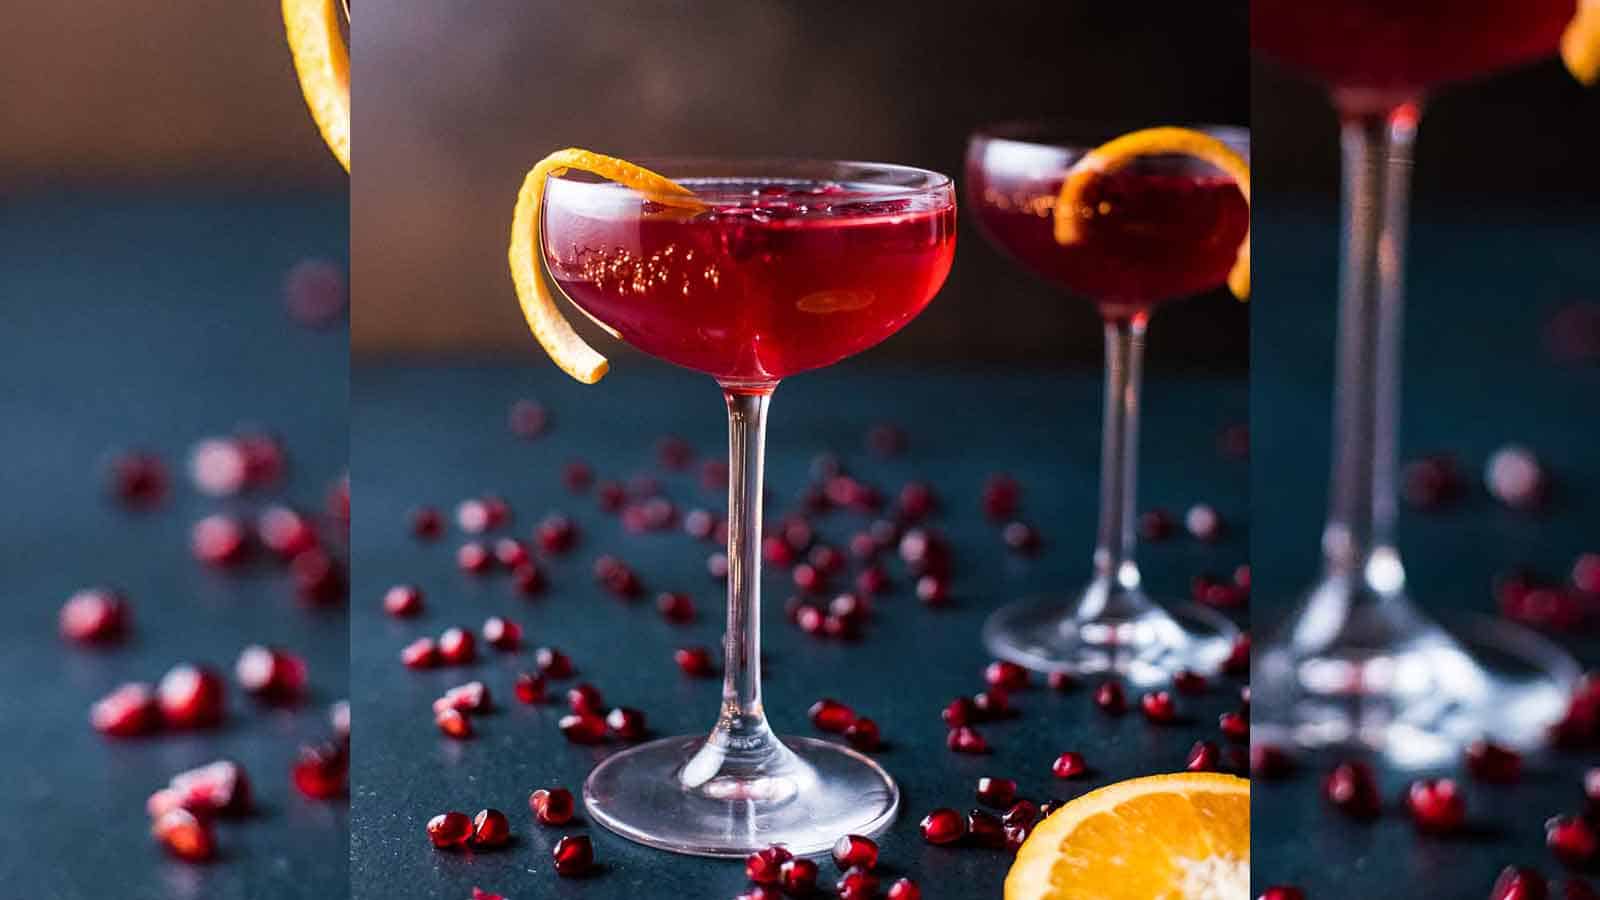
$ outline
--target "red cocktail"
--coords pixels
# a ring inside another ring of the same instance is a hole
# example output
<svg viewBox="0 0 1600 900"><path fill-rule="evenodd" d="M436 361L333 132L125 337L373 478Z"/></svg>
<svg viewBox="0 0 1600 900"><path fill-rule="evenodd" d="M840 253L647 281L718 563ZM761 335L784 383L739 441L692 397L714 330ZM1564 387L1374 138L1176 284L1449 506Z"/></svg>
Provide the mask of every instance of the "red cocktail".
<svg viewBox="0 0 1600 900"><path fill-rule="evenodd" d="M896 197L894 189L827 180L679 179L709 208L699 213L661 207L620 186L552 180L547 193L544 250L550 273L575 304L640 350L728 382L761 383L827 365L879 343L920 313L950 270L955 245L955 209L952 197Z"/></svg>
<svg viewBox="0 0 1600 900"><path fill-rule="evenodd" d="M1009 604L990 617L984 628L984 642L992 654L1036 669L1082 673L1112 672L1141 684L1161 683L1181 669L1215 669L1228 654L1234 627L1219 615L1165 609L1145 595L1135 557L1136 469L1143 341L1150 314L1159 304L1219 287L1228 281L1249 228L1249 204L1235 179L1194 156L1145 155L1105 172L1091 159L1085 167L1094 172L1067 213L1057 209L1068 176L1089 153L1123 131L1043 122L987 128L970 139L966 164L966 201L989 237L1010 256L1070 295L1095 303L1104 320L1107 371L1101 470L1100 520L1090 585L1069 598ZM1222 154L1248 157L1248 134L1242 130L1221 128L1197 137L1222 145ZM1073 239L1063 241L1057 215L1070 215L1077 223Z"/></svg>

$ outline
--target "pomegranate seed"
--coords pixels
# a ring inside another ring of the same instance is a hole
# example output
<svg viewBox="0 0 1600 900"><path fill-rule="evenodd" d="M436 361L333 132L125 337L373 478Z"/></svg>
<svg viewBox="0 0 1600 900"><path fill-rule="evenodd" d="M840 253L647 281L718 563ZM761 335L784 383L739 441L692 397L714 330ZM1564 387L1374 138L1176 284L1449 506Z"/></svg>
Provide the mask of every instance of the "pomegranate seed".
<svg viewBox="0 0 1600 900"><path fill-rule="evenodd" d="M867 602L862 598L854 594L845 593L837 595L829 602L828 612L831 616L854 623L864 622L869 616L870 608Z"/></svg>
<svg viewBox="0 0 1600 900"><path fill-rule="evenodd" d="M1600 767L1590 769L1585 773L1584 782L1584 791L1587 799L1592 807L1600 805Z"/></svg>
<svg viewBox="0 0 1600 900"><path fill-rule="evenodd" d="M558 513L549 515L538 525L535 534L541 548L544 552L554 555L561 555L571 550L577 540L577 528L567 516Z"/></svg>
<svg viewBox="0 0 1600 900"><path fill-rule="evenodd" d="M1015 854L1027 840L1031 833L1031 827L1022 825L1006 825L1003 829L1003 846L1009 852Z"/></svg>
<svg viewBox="0 0 1600 900"><path fill-rule="evenodd" d="M1052 765L1052 772L1055 777L1062 779L1070 779L1079 777L1087 773L1088 769L1084 758L1079 752L1067 751L1058 756Z"/></svg>
<svg viewBox="0 0 1600 900"><path fill-rule="evenodd" d="M113 458L108 467L108 489L113 498L126 508L137 511L144 511L158 506L167 494L168 478L165 466L158 457L144 452L134 451L121 454Z"/></svg>
<svg viewBox="0 0 1600 900"><path fill-rule="evenodd" d="M815 702L808 711L808 715L814 727L821 731L842 734L856 719L856 714L847 706L832 698L824 698Z"/></svg>
<svg viewBox="0 0 1600 900"><path fill-rule="evenodd" d="M647 733L644 714L636 709L623 707L619 707L610 711L605 719L607 727L612 734L620 739L630 741L642 739Z"/></svg>
<svg viewBox="0 0 1600 900"><path fill-rule="evenodd" d="M1208 686L1208 681L1204 676L1189 670L1182 670L1172 677L1174 688L1182 694L1195 695L1204 693Z"/></svg>
<svg viewBox="0 0 1600 900"><path fill-rule="evenodd" d="M310 329L330 328L344 316L348 305L347 286L342 268L326 260L308 258L296 262L286 275L284 283L284 302L288 315L297 325Z"/></svg>
<svg viewBox="0 0 1600 900"><path fill-rule="evenodd" d="M1249 632L1242 632L1236 637L1228 657L1224 661L1221 668L1224 673L1231 675L1243 675L1249 673L1252 642Z"/></svg>
<svg viewBox="0 0 1600 900"><path fill-rule="evenodd" d="M410 514L410 528L413 536L425 540L431 540L440 536L443 531L443 519L437 509L425 506L414 509Z"/></svg>
<svg viewBox="0 0 1600 900"><path fill-rule="evenodd" d="M858 750L869 752L879 748L881 740L879 728L871 718L859 717L844 730L844 736L849 743Z"/></svg>
<svg viewBox="0 0 1600 900"><path fill-rule="evenodd" d="M995 848L1003 846L1005 841L1004 827L999 818L985 811L976 808L969 811L967 818L967 831L973 842L980 846Z"/></svg>
<svg viewBox="0 0 1600 900"><path fill-rule="evenodd" d="M508 412L508 426L512 433L518 437L531 440L543 434L548 424L548 415L544 407L535 401L524 399L513 403Z"/></svg>
<svg viewBox="0 0 1600 900"><path fill-rule="evenodd" d="M167 672L158 683L156 693L163 720L171 728L196 728L213 726L221 721L224 701L224 686L222 678L209 667L181 663Z"/></svg>
<svg viewBox="0 0 1600 900"><path fill-rule="evenodd" d="M657 597L657 608L661 616L666 620L673 623L684 623L691 622L695 616L695 609L692 599L686 594L671 592L664 592Z"/></svg>
<svg viewBox="0 0 1600 900"><path fill-rule="evenodd" d="M1439 833L1456 831L1464 824L1466 809L1465 799L1460 792L1455 782L1448 779L1422 780L1411 783L1405 795L1404 802L1415 824L1420 830Z"/></svg>
<svg viewBox="0 0 1600 900"><path fill-rule="evenodd" d="M1375 818L1378 814L1380 804L1377 785L1371 768L1363 762L1345 762L1336 766L1324 781L1323 790L1325 799L1337 809L1353 819L1364 820Z"/></svg>
<svg viewBox="0 0 1600 900"><path fill-rule="evenodd" d="M869 871L876 866L879 855L878 844L871 839L861 835L847 834L839 838L832 847L831 855L836 865L841 871L853 868Z"/></svg>
<svg viewBox="0 0 1600 900"><path fill-rule="evenodd" d="M752 885L742 893L736 896L735 900L782 900L783 895L781 891L775 887L764 885Z"/></svg>
<svg viewBox="0 0 1600 900"><path fill-rule="evenodd" d="M514 694L521 703L528 704L543 703L546 698L546 683L543 675L523 672L517 675L514 682Z"/></svg>
<svg viewBox="0 0 1600 900"><path fill-rule="evenodd" d="M476 541L469 541L459 546L456 553L457 566L464 572L471 574L481 574L488 571L493 561L493 557L489 550L481 543Z"/></svg>
<svg viewBox="0 0 1600 900"><path fill-rule="evenodd" d="M297 789L306 797L317 800L332 798L346 794L348 790L349 754L340 745L329 743L301 746L291 770L291 778Z"/></svg>
<svg viewBox="0 0 1600 900"><path fill-rule="evenodd" d="M191 449L188 462L191 480L200 492L213 497L235 496L245 488L247 480L247 463L244 452L239 443L229 438L212 437L201 440Z"/></svg>
<svg viewBox="0 0 1600 900"><path fill-rule="evenodd" d="M1294 759L1280 747L1269 744L1256 743L1251 746L1250 757L1250 768L1252 775L1265 779L1279 779L1287 776L1295 770Z"/></svg>
<svg viewBox="0 0 1600 900"><path fill-rule="evenodd" d="M1047 682L1050 689L1059 692L1065 692L1075 689L1078 684L1076 677L1071 673L1063 671L1057 671L1048 673Z"/></svg>
<svg viewBox="0 0 1600 900"><path fill-rule="evenodd" d="M1141 708L1147 720L1160 724L1170 723L1176 719L1176 708L1175 703L1170 693L1165 691L1157 691L1144 694L1140 701Z"/></svg>
<svg viewBox="0 0 1600 900"><path fill-rule="evenodd" d="M473 822L463 813L452 811L434 816L428 821L425 827L428 837L435 847L444 849L466 845L474 833Z"/></svg>
<svg viewBox="0 0 1600 900"><path fill-rule="evenodd" d="M1126 709L1125 693L1120 683L1115 681L1105 681L1098 686L1093 697L1094 704L1105 713L1113 715L1121 715Z"/></svg>
<svg viewBox="0 0 1600 900"><path fill-rule="evenodd" d="M565 487L571 492L577 494L587 491L594 481L593 470L584 462L575 460L569 462L563 467L562 480Z"/></svg>
<svg viewBox="0 0 1600 900"><path fill-rule="evenodd" d="M475 639L471 631L458 627L453 627L443 631L438 640L438 651L442 662L451 665L464 665L472 662L475 657Z"/></svg>
<svg viewBox="0 0 1600 900"><path fill-rule="evenodd" d="M129 618L128 603L118 591L102 588L91 588L77 591L63 604L58 617L60 633L65 638L82 643L108 643L118 640L126 633Z"/></svg>
<svg viewBox="0 0 1600 900"><path fill-rule="evenodd" d="M350 736L350 708L348 700L339 700L329 706L329 716L330 724L338 740L348 743Z"/></svg>
<svg viewBox="0 0 1600 900"><path fill-rule="evenodd" d="M471 737L472 729L469 718L459 710L452 707L447 707L436 711L435 716L435 723L441 732L452 738L459 740Z"/></svg>
<svg viewBox="0 0 1600 900"><path fill-rule="evenodd" d="M586 874L593 865L594 857L592 843L586 835L569 835L561 838L553 848L552 855L556 872L563 877L573 877Z"/></svg>
<svg viewBox="0 0 1600 900"><path fill-rule="evenodd" d="M492 513L488 505L484 500L476 498L460 501L455 510L455 518L457 526L464 532L471 534L481 534L489 530L492 526Z"/></svg>
<svg viewBox="0 0 1600 900"><path fill-rule="evenodd" d="M596 559L593 568L595 580L613 594L621 598L628 599L638 596L642 591L642 585L636 573L626 563L615 557L608 555L604 555Z"/></svg>
<svg viewBox="0 0 1600 900"><path fill-rule="evenodd" d="M797 607L794 617L795 624L804 632L814 635L822 635L825 630L827 615L813 604L803 603Z"/></svg>
<svg viewBox="0 0 1600 900"><path fill-rule="evenodd" d="M496 893L485 891L475 885L472 890L471 900L507 900L503 895Z"/></svg>
<svg viewBox="0 0 1600 900"><path fill-rule="evenodd" d="M1237 743L1246 743L1249 739L1249 720L1246 714L1238 712L1223 713L1219 718L1219 727L1226 738Z"/></svg>
<svg viewBox="0 0 1600 900"><path fill-rule="evenodd" d="M940 845L954 844L965 836L967 824L965 818L955 810L947 808L937 808L922 818L919 828L923 839L929 843Z"/></svg>
<svg viewBox="0 0 1600 900"><path fill-rule="evenodd" d="M604 704L602 695L594 686L588 683L581 683L568 689L565 696L569 708L573 713L599 715L604 712Z"/></svg>
<svg viewBox="0 0 1600 900"><path fill-rule="evenodd" d="M684 531L690 536L699 540L708 540L714 535L718 524L718 517L706 509L696 508L685 514L683 522Z"/></svg>
<svg viewBox="0 0 1600 900"><path fill-rule="evenodd" d="M877 896L879 885L879 879L866 870L853 868L845 871L835 885L835 891L840 900L871 900Z"/></svg>
<svg viewBox="0 0 1600 900"><path fill-rule="evenodd" d="M567 824L573 817L576 806L573 794L565 788L536 789L530 796L529 801L530 808L539 822L544 825L557 826Z"/></svg>
<svg viewBox="0 0 1600 900"><path fill-rule="evenodd" d="M290 702L299 697L306 683L306 664L301 658L279 649L251 645L242 650L235 665L235 676L243 691L271 702Z"/></svg>
<svg viewBox="0 0 1600 900"><path fill-rule="evenodd" d="M717 550L708 556L706 565L708 573L713 579L724 580L728 577L729 563L726 553Z"/></svg>
<svg viewBox="0 0 1600 900"><path fill-rule="evenodd" d="M1533 509L1542 503L1547 492L1548 480L1542 465L1530 449L1516 445L1507 445L1494 452L1486 465L1484 476L1489 492L1502 503L1514 509L1525 510Z"/></svg>
<svg viewBox="0 0 1600 900"><path fill-rule="evenodd" d="M529 561L515 568L512 574L514 586L521 595L530 596L540 593L546 584L541 570L533 563Z"/></svg>
<svg viewBox="0 0 1600 900"><path fill-rule="evenodd" d="M999 522L1011 518L1019 508L1020 488L1015 479L1005 474L996 474L988 477L983 488L981 504L985 516L992 521Z"/></svg>
<svg viewBox="0 0 1600 900"><path fill-rule="evenodd" d="M822 592L826 586L826 579L824 575L808 563L801 563L792 569L792 580L797 589L805 593L814 594Z"/></svg>
<svg viewBox="0 0 1600 900"><path fill-rule="evenodd" d="M239 431L233 439L245 458L246 485L251 486L264 486L278 481L283 475L287 465L286 453L278 437L264 431Z"/></svg>
<svg viewBox="0 0 1600 900"><path fill-rule="evenodd" d="M210 764L179 773L170 780L168 787L182 808L201 816L238 816L248 812L253 804L250 782L243 769L236 762L219 760Z"/></svg>
<svg viewBox="0 0 1600 900"><path fill-rule="evenodd" d="M828 637L847 640L852 640L858 636L859 628L855 621L830 615L823 616L821 632Z"/></svg>
<svg viewBox="0 0 1600 900"><path fill-rule="evenodd" d="M397 585L389 589L384 595L383 606L386 613L394 617L403 618L416 616L422 612L424 603L424 596L419 588L409 585Z"/></svg>
<svg viewBox="0 0 1600 900"><path fill-rule="evenodd" d="M1409 505L1419 510L1432 511L1452 505L1465 493L1465 481L1455 457L1447 454L1432 454L1407 464L1402 472L1403 496Z"/></svg>
<svg viewBox="0 0 1600 900"><path fill-rule="evenodd" d="M699 475L699 480L702 488L708 491L725 492L727 488L728 476L728 467L726 461L713 459L702 464Z"/></svg>
<svg viewBox="0 0 1600 900"><path fill-rule="evenodd" d="M1002 531L1002 538L1007 547L1013 551L1021 554L1032 555L1040 549L1041 541L1036 529L1026 523L1015 521L1005 525Z"/></svg>
<svg viewBox="0 0 1600 900"><path fill-rule="evenodd" d="M1573 565L1570 576L1570 581L1573 587L1582 592L1590 594L1600 594L1600 553L1584 553L1577 558Z"/></svg>
<svg viewBox="0 0 1600 900"><path fill-rule="evenodd" d="M1600 837L1594 824L1581 817L1573 816L1556 816L1546 821L1546 844L1563 863L1575 867L1585 866L1595 858L1600 848Z"/></svg>
<svg viewBox="0 0 1600 900"><path fill-rule="evenodd" d="M972 754L985 754L990 750L987 742L980 733L970 726L959 726L949 730L947 737L947 745L949 749L956 752Z"/></svg>
<svg viewBox="0 0 1600 900"><path fill-rule="evenodd" d="M440 660L437 644L433 639L424 637L412 642L402 649L401 660L406 667L416 669L430 668L438 664Z"/></svg>
<svg viewBox="0 0 1600 900"><path fill-rule="evenodd" d="M1519 753L1489 741L1476 741L1467 747L1465 753L1467 770L1477 780L1490 783L1514 783L1520 780L1522 764L1522 758Z"/></svg>
<svg viewBox="0 0 1600 900"><path fill-rule="evenodd" d="M591 713L573 713L562 717L558 723L559 730L570 742L578 744L597 744L605 737L607 726L604 719Z"/></svg>
<svg viewBox="0 0 1600 900"><path fill-rule="evenodd" d="M914 528L905 532L900 540L898 550L901 559L915 575L934 574L944 574L949 562L949 550L942 538L930 530L922 528Z"/></svg>
<svg viewBox="0 0 1600 900"><path fill-rule="evenodd" d="M1217 771L1220 759L1220 755L1217 747L1214 743L1202 740L1195 743L1189 752L1186 763L1186 769L1190 771L1203 772Z"/></svg>
<svg viewBox="0 0 1600 900"><path fill-rule="evenodd" d="M499 650L515 652L519 647L522 637L522 627L514 622L498 616L494 616L487 619L482 628L482 635L486 643Z"/></svg>
<svg viewBox="0 0 1600 900"><path fill-rule="evenodd" d="M494 547L494 554L497 561L508 570L513 570L529 561L530 557L527 549L523 543L513 538L503 537L496 540Z"/></svg>
<svg viewBox="0 0 1600 900"><path fill-rule="evenodd" d="M448 689L444 695L436 700L433 708L436 713L444 709L454 709L467 713L487 712L491 704L489 689L480 681L473 681Z"/></svg>
<svg viewBox="0 0 1600 900"><path fill-rule="evenodd" d="M602 511L614 513L623 508L627 499L626 489L619 482L608 480L597 483L596 496L597 502Z"/></svg>
<svg viewBox="0 0 1600 900"><path fill-rule="evenodd" d="M510 840L511 830L509 821L505 814L492 808L486 808L477 813L473 821L473 833L471 839L473 846L481 848L494 848L502 846Z"/></svg>
<svg viewBox="0 0 1600 900"><path fill-rule="evenodd" d="M812 547L807 556L808 563L820 574L824 576L830 576L839 572L844 566L845 560L843 554L832 547L821 544Z"/></svg>
<svg viewBox="0 0 1600 900"><path fill-rule="evenodd" d="M261 544L281 559L288 560L300 553L315 548L319 542L316 531L307 519L294 510L281 506L270 506L257 517L256 531Z"/></svg>
<svg viewBox="0 0 1600 900"><path fill-rule="evenodd" d="M771 565L788 567L794 563L794 551L781 535L769 535L762 539L762 552L764 561Z"/></svg>
<svg viewBox="0 0 1600 900"><path fill-rule="evenodd" d="M704 647L687 647L677 649L674 653L674 661L683 673L693 676L702 677L713 674L714 667L711 655Z"/></svg>
<svg viewBox="0 0 1600 900"><path fill-rule="evenodd" d="M1196 539L1207 542L1216 540L1223 530L1223 521L1215 509L1208 504L1200 503L1192 506L1185 512L1184 521L1186 530Z"/></svg>
<svg viewBox="0 0 1600 900"><path fill-rule="evenodd" d="M886 893L887 900L922 900L920 889L916 883L908 878L902 877L893 882Z"/></svg>
<svg viewBox="0 0 1600 900"><path fill-rule="evenodd" d="M1234 608L1242 605L1248 599L1248 593L1234 584L1207 573L1203 573L1192 577L1190 585L1191 595L1197 603L1216 608Z"/></svg>
<svg viewBox="0 0 1600 900"><path fill-rule="evenodd" d="M1005 661L993 661L987 665L983 672L983 676L986 683L993 687L999 687L1008 691L1025 689L1030 684L1030 675L1027 669L1013 662Z"/></svg>
<svg viewBox="0 0 1600 900"><path fill-rule="evenodd" d="M1031 827L1040 819L1040 807L1029 800L1019 800L1010 806L1002 818L1003 823L1008 826L1018 826Z"/></svg>
<svg viewBox="0 0 1600 900"><path fill-rule="evenodd" d="M972 699L972 707L979 721L990 721L1006 718L1010 713L1009 695L1004 689L997 687L992 687L985 691L974 695Z"/></svg>
<svg viewBox="0 0 1600 900"><path fill-rule="evenodd" d="M179 808L169 810L160 816L152 826L152 835L173 855L187 862L200 862L211 858L215 849L215 840L209 825L187 809Z"/></svg>
<svg viewBox="0 0 1600 900"><path fill-rule="evenodd" d="M882 567L874 564L866 567L858 574L855 580L855 586L858 592L864 596L875 596L888 592L891 586L890 579ZM925 597L923 602L929 602Z"/></svg>
<svg viewBox="0 0 1600 900"><path fill-rule="evenodd" d="M1259 895L1258 900L1305 900L1304 892L1298 888L1290 886L1269 886Z"/></svg>
<svg viewBox="0 0 1600 900"><path fill-rule="evenodd" d="M1016 798L1017 783L1013 780L1007 778L981 777L977 782L976 797L981 803L994 808L1002 808L1010 806Z"/></svg>
<svg viewBox="0 0 1600 900"><path fill-rule="evenodd" d="M908 522L921 520L931 514L938 507L938 501L930 485L922 482L910 482L903 486L898 499L898 506L901 519Z"/></svg>
<svg viewBox="0 0 1600 900"><path fill-rule="evenodd" d="M773 845L746 856L745 872L750 881L763 885L777 885L782 879L781 869L783 865L794 857L787 849L779 845Z"/></svg>
<svg viewBox="0 0 1600 900"><path fill-rule="evenodd" d="M1545 900L1548 896L1548 889L1546 881L1538 872L1527 868L1508 866L1501 872L1491 891L1490 900Z"/></svg>
<svg viewBox="0 0 1600 900"><path fill-rule="evenodd" d="M221 567L237 563L248 555L247 533L241 522L234 517L222 514L214 514L196 522L191 531L191 548L197 559L210 565Z"/></svg>
<svg viewBox="0 0 1600 900"><path fill-rule="evenodd" d="M926 605L932 607L940 607L948 604L948 591L946 582L941 578L935 575L930 574L921 576L916 583L916 592L918 599Z"/></svg>
<svg viewBox="0 0 1600 900"><path fill-rule="evenodd" d="M549 647L540 647L535 652L535 662L538 669L545 677L552 679L559 679L569 677L574 674L575 670L567 656L559 650Z"/></svg>
<svg viewBox="0 0 1600 900"><path fill-rule="evenodd" d="M329 555L319 549L313 549L301 553L294 557L290 564L290 572L297 594L305 601L318 604L332 603L342 601L346 594L346 583L342 569Z"/></svg>
<svg viewBox="0 0 1600 900"><path fill-rule="evenodd" d="M941 718L947 726L953 728L969 724L978 720L980 716L972 701L965 697L960 697L951 701L941 712Z"/></svg>
<svg viewBox="0 0 1600 900"><path fill-rule="evenodd" d="M1175 530L1176 526L1172 515L1164 509L1156 508L1140 514L1138 527L1141 537L1147 541L1154 542L1162 541L1170 537Z"/></svg>
<svg viewBox="0 0 1600 900"><path fill-rule="evenodd" d="M783 892L791 896L804 896L814 892L818 875L818 865L811 860L803 857L796 857L782 863L780 867L780 882Z"/></svg>

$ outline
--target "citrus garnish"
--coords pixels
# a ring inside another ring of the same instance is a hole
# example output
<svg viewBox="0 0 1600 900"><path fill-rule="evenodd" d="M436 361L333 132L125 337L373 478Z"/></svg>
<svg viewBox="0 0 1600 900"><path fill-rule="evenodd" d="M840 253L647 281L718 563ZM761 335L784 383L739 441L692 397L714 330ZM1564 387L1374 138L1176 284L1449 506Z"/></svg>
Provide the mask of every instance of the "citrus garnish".
<svg viewBox="0 0 1600 900"><path fill-rule="evenodd" d="M1137 778L1109 785L1071 801L1037 824L1019 851L1004 884L1004 900L1249 900L1250 814L1249 782L1237 777L1213 773L1184 773Z"/></svg>
<svg viewBox="0 0 1600 900"><path fill-rule="evenodd" d="M1205 133L1180 127L1154 127L1125 134L1098 147L1083 156L1070 169L1061 187L1054 208L1054 235L1058 244L1067 245L1082 240L1082 223L1096 214L1082 203L1083 191L1096 177L1116 171L1139 157L1158 155L1179 155L1193 157L1216 167L1234 180L1248 205L1250 201L1249 163L1227 144ZM1248 228L1227 280L1230 288L1239 299L1248 298L1250 282L1250 242Z"/></svg>
<svg viewBox="0 0 1600 900"><path fill-rule="evenodd" d="M1577 14L1564 31L1560 45L1561 56L1570 72L1582 84L1592 86L1600 81L1600 0L1581 0Z"/></svg>
<svg viewBox="0 0 1600 900"><path fill-rule="evenodd" d="M340 32L338 0L282 0L282 10L288 41L304 96L316 123L327 145L346 170L350 170L350 72L349 51Z"/></svg>
<svg viewBox="0 0 1600 900"><path fill-rule="evenodd" d="M520 189L514 213L509 251L509 263L518 298L530 329L555 363L565 372L583 383L593 384L608 372L608 362L576 333L555 304L540 267L543 193L547 179L572 169L587 172L637 191L656 203L680 209L699 210L705 207L689 190L659 174L623 160L576 148L568 148L546 156L529 171Z"/></svg>

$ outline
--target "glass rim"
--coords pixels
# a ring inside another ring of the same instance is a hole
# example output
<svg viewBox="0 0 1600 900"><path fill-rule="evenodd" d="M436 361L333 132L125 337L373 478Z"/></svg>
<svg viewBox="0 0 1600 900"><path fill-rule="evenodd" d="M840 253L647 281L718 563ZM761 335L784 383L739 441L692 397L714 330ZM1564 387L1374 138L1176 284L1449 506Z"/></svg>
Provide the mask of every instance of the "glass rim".
<svg viewBox="0 0 1600 900"><path fill-rule="evenodd" d="M1192 129L1215 137L1236 150L1249 151L1251 131L1247 126L1212 122L1175 122L1077 118L1061 116L1026 119L1013 119L990 123L975 129L969 137L969 143L980 141L1012 144L1024 147L1083 152L1093 149L1121 135L1146 128L1167 125Z"/></svg>
<svg viewBox="0 0 1600 900"><path fill-rule="evenodd" d="M884 201L925 197L947 192L954 194L954 178L937 171L908 165L852 160L794 157L646 156L629 161L673 180L702 179L795 181L804 180L865 183L873 186L872 201ZM550 174L548 182L601 191L621 191L649 196L648 192L642 192L582 171L570 170L560 175ZM736 205L737 201L709 200L706 205L716 207Z"/></svg>

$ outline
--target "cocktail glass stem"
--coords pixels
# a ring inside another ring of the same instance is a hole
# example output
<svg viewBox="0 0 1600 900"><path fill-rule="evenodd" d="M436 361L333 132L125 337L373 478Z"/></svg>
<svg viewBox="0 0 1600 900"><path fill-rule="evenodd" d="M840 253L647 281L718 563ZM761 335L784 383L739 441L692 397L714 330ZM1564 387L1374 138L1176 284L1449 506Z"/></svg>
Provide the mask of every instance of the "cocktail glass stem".
<svg viewBox="0 0 1600 900"><path fill-rule="evenodd" d="M1141 576L1135 557L1135 527L1141 380L1146 316L1108 319L1104 326L1106 376L1102 441L1098 538L1093 556L1094 581L1081 597L1077 617L1080 621L1098 619L1129 621L1145 613L1152 604L1141 589Z"/></svg>

